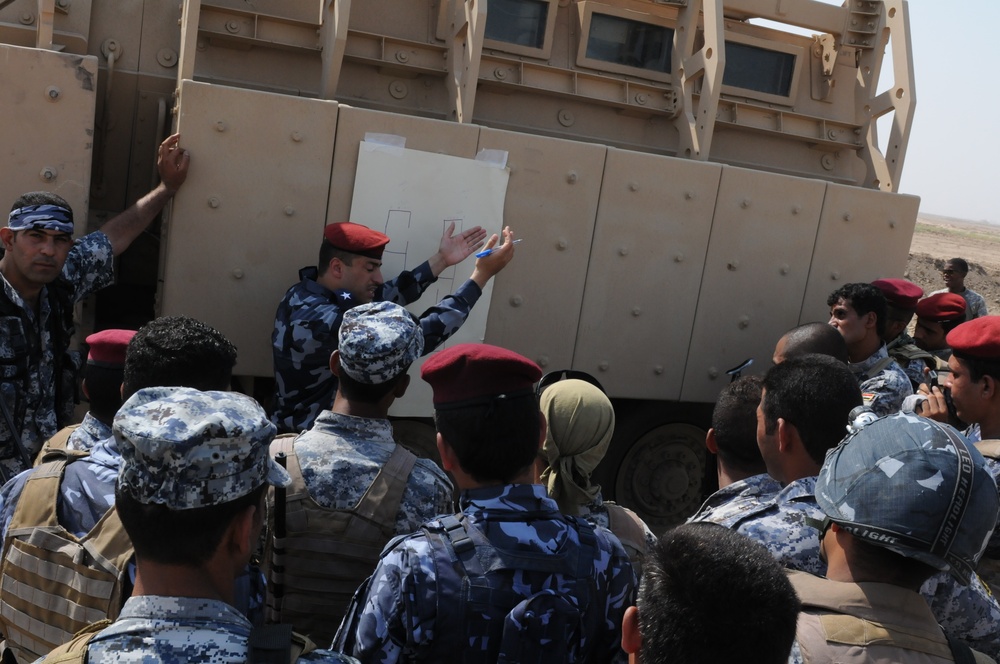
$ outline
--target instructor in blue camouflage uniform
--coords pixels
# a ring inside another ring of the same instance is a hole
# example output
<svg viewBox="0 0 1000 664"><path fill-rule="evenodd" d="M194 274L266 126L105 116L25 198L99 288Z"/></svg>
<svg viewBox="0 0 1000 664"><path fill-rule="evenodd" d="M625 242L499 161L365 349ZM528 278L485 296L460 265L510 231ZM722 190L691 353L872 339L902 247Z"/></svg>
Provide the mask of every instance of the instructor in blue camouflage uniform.
<svg viewBox="0 0 1000 664"><path fill-rule="evenodd" d="M438 252L411 272L406 270L390 282L382 282L381 258L390 237L359 224L345 222L326 225L317 266L300 269L300 282L289 288L278 307L272 339L275 385L272 420L281 432L298 432L310 428L320 411L331 406L336 392L337 380L330 370L330 356L337 347L337 334L344 312L354 306L373 301L388 301L403 305L416 301L447 267L460 263L480 247L487 233L479 226L455 235L453 222L442 236ZM462 326L488 281L513 258L513 234L506 227L503 232L504 243L488 256L477 260L471 277L456 291L419 316L425 342L424 354L429 354ZM487 243L487 248L494 248L499 239L495 234Z"/></svg>
<svg viewBox="0 0 1000 664"><path fill-rule="evenodd" d="M483 344L459 344L436 355L423 365L422 376L433 388L438 447L445 469L452 473L461 492L461 513L429 521L419 532L390 542L367 586L360 589L334 641L334 648L368 662L496 662L501 652L511 661L606 662L625 657L620 647L622 618L635 597L635 575L621 543L607 530L563 514L541 485L533 484L533 462L545 437L545 426L532 387L542 374L535 363L511 351Z"/></svg>
<svg viewBox="0 0 1000 664"><path fill-rule="evenodd" d="M130 662L190 663L201 662L293 661L303 646L306 651L297 661L345 663L354 661L335 653L315 650L289 633L271 632L267 660L257 657L253 626L233 606L233 579L250 560L264 523L265 495L268 486L286 486L289 475L268 456L268 445L276 432L263 410L252 398L233 392L202 392L189 388L161 387L140 390L125 403L114 420L114 434L121 448L122 466L116 489L116 509L136 551L135 589L116 621L99 632L82 635L48 655L51 661L86 648L86 661L95 664Z"/></svg>
<svg viewBox="0 0 1000 664"><path fill-rule="evenodd" d="M0 474L4 481L30 467L42 444L70 420L75 402L75 377L81 361L77 353L68 351L74 331L73 304L114 282L114 257L122 253L159 213L186 180L190 158L186 150L179 148L179 134L167 138L159 147L157 166L161 183L131 207L103 225L100 230L73 241L74 218L68 203L57 195L45 192L25 193L14 202L6 227L0 229L4 252L0 265L3 289L0 293Z"/></svg>

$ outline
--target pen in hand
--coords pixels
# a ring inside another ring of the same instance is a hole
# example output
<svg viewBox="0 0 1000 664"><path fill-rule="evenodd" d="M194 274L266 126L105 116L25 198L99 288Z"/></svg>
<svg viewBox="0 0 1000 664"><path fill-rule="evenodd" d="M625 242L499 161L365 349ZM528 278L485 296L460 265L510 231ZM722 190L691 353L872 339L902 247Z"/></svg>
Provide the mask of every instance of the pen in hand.
<svg viewBox="0 0 1000 664"><path fill-rule="evenodd" d="M495 248L486 249L475 254L475 258L482 258L490 255L501 247L493 247ZM516 244L522 241L523 237L512 241L512 244Z"/></svg>

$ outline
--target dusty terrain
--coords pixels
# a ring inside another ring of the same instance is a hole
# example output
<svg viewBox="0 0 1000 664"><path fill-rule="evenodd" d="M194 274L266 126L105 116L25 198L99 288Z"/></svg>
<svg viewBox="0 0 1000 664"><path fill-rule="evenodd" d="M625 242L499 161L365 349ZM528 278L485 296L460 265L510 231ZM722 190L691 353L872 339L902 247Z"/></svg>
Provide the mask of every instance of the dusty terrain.
<svg viewBox="0 0 1000 664"><path fill-rule="evenodd" d="M918 219L910 250L910 256L905 277L924 288L926 294L944 287L939 270L950 257L961 257L969 261L970 269L965 285L984 296L990 314L1000 314L1000 225L970 222L922 214Z"/></svg>

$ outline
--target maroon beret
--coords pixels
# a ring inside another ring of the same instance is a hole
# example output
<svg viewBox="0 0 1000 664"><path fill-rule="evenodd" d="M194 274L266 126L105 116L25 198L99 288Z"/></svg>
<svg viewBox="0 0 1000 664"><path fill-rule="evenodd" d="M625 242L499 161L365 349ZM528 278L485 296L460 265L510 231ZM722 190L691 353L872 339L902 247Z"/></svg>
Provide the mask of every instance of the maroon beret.
<svg viewBox="0 0 1000 664"><path fill-rule="evenodd" d="M324 230L324 239L334 247L341 250L374 259L381 259L385 246L389 243L390 239L387 235L370 229L365 226L351 222L328 224Z"/></svg>
<svg viewBox="0 0 1000 664"><path fill-rule="evenodd" d="M532 361L507 349L485 344L468 343L457 345L435 354L425 362L421 370L421 377L432 386L434 405L464 403L471 404L480 399L502 395L532 394L534 384L542 377L541 369Z"/></svg>
<svg viewBox="0 0 1000 664"><path fill-rule="evenodd" d="M984 316L960 324L947 334L946 341L949 347L956 353L974 358L988 360L1000 360L1000 316Z"/></svg>
<svg viewBox="0 0 1000 664"><path fill-rule="evenodd" d="M874 280L871 284L882 291L889 305L904 310L913 310L917 305L924 292L921 287L905 279L890 278Z"/></svg>
<svg viewBox="0 0 1000 664"><path fill-rule="evenodd" d="M132 330L118 329L108 329L89 335L85 340L89 347L88 364L109 367L122 367L125 363L126 348L136 332Z"/></svg>
<svg viewBox="0 0 1000 664"><path fill-rule="evenodd" d="M947 292L931 295L917 303L916 314L919 318L938 322L964 319L966 311L966 300L960 295Z"/></svg>

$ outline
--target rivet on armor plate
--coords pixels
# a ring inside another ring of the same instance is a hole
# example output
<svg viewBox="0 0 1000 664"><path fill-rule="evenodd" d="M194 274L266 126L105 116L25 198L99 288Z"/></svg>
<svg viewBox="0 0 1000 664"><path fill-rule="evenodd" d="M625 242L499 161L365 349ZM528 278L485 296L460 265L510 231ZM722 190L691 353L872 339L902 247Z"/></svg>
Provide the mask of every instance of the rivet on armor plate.
<svg viewBox="0 0 1000 664"><path fill-rule="evenodd" d="M664 373L665 369L662 365L654 365L653 367L653 371L655 375L661 375Z"/></svg>
<svg viewBox="0 0 1000 664"><path fill-rule="evenodd" d="M679 253L675 254L673 259L675 263L680 263L684 261L684 255Z"/></svg>
<svg viewBox="0 0 1000 664"><path fill-rule="evenodd" d="M58 172L55 168L50 166L46 166L41 169L39 175L42 180L46 182L51 182L55 180L58 176Z"/></svg>
<svg viewBox="0 0 1000 664"><path fill-rule="evenodd" d="M628 186L629 190L633 192L638 192L639 188L638 184L635 182L630 182Z"/></svg>
<svg viewBox="0 0 1000 664"><path fill-rule="evenodd" d="M749 208L751 204L751 200L747 198L748 199L743 199L740 205L743 209L745 209Z"/></svg>
<svg viewBox="0 0 1000 664"><path fill-rule="evenodd" d="M570 184L575 184L578 179L578 174L574 171L569 171L566 177L566 181Z"/></svg>
<svg viewBox="0 0 1000 664"><path fill-rule="evenodd" d="M303 138L302 134L301 133L297 131L293 131L290 136L294 143L295 142L301 142Z"/></svg>
<svg viewBox="0 0 1000 664"><path fill-rule="evenodd" d="M629 251L628 247L620 247L618 251L619 255L623 257L628 255Z"/></svg>
<svg viewBox="0 0 1000 664"><path fill-rule="evenodd" d="M53 102L58 101L61 95L61 92L59 88L54 86L49 86L46 90L46 96L48 100Z"/></svg>
<svg viewBox="0 0 1000 664"><path fill-rule="evenodd" d="M750 326L750 321L749 316L744 315L740 319L738 323L739 329L746 329Z"/></svg>
<svg viewBox="0 0 1000 664"><path fill-rule="evenodd" d="M844 213L843 217L842 217L844 222L850 222L852 219L852 215L849 213Z"/></svg>
<svg viewBox="0 0 1000 664"><path fill-rule="evenodd" d="M559 124L565 127L569 127L573 125L575 121L575 116L570 111L564 110L560 110L557 117Z"/></svg>
<svg viewBox="0 0 1000 664"><path fill-rule="evenodd" d="M396 99L402 99L408 95L408 89L405 83L397 80L390 83L389 90L391 96Z"/></svg>
<svg viewBox="0 0 1000 664"><path fill-rule="evenodd" d="M634 307L631 313L633 317L639 317L642 313L642 311L640 307Z"/></svg>
<svg viewBox="0 0 1000 664"><path fill-rule="evenodd" d="M295 208L291 206L286 206L284 209L284 213L285 215L290 217L294 215L295 213Z"/></svg>
<svg viewBox="0 0 1000 664"><path fill-rule="evenodd" d="M235 279L242 279L244 276L244 271L241 269L237 268L232 271L232 274Z"/></svg>
<svg viewBox="0 0 1000 664"><path fill-rule="evenodd" d="M537 363L540 367L544 367L549 365L550 361L549 357L547 355L543 355L537 359Z"/></svg>
<svg viewBox="0 0 1000 664"><path fill-rule="evenodd" d="M168 48L164 48L159 50L156 57L159 64L164 67L171 68L177 64L178 59L177 54L173 49Z"/></svg>
<svg viewBox="0 0 1000 664"><path fill-rule="evenodd" d="M228 128L226 123L225 122L220 120L216 122L215 127L216 131L222 133L220 132L225 132Z"/></svg>
<svg viewBox="0 0 1000 664"><path fill-rule="evenodd" d="M784 264L779 268L779 272L783 275L787 275L790 271L790 266L786 264Z"/></svg>
<svg viewBox="0 0 1000 664"><path fill-rule="evenodd" d="M25 12L20 15L19 20L21 24L26 25L30 25L34 23L35 19L34 15L29 12Z"/></svg>
<svg viewBox="0 0 1000 664"><path fill-rule="evenodd" d="M568 241L566 239L560 238L557 243L557 250L563 251L567 249L569 245Z"/></svg>
<svg viewBox="0 0 1000 664"><path fill-rule="evenodd" d="M210 208L215 209L219 207L222 202L216 197L210 197L207 202Z"/></svg>
<svg viewBox="0 0 1000 664"><path fill-rule="evenodd" d="M608 370L610 365L608 361L601 361L598 366L598 369L603 372L607 371Z"/></svg>
<svg viewBox="0 0 1000 664"><path fill-rule="evenodd" d="M406 63L409 59L409 54L404 51L396 51L395 56L396 60L401 63Z"/></svg>
<svg viewBox="0 0 1000 664"><path fill-rule="evenodd" d="M224 25L227 31L234 34L240 32L240 25L238 21L234 20L230 20Z"/></svg>
<svg viewBox="0 0 1000 664"><path fill-rule="evenodd" d="M710 367L708 370L708 377L713 380L719 377L719 371L718 369L714 367Z"/></svg>
<svg viewBox="0 0 1000 664"><path fill-rule="evenodd" d="M520 295L515 295L510 298L510 302L511 306L516 307L520 307L523 303L523 299Z"/></svg>

